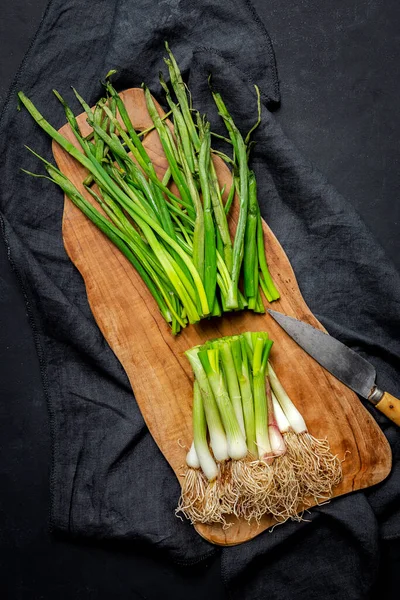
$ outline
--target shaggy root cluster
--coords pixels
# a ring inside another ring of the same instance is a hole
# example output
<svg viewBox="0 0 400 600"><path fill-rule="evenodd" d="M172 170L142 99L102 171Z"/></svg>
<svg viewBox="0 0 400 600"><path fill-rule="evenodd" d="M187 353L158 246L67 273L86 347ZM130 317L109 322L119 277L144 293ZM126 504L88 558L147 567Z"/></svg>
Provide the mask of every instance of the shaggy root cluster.
<svg viewBox="0 0 400 600"><path fill-rule="evenodd" d="M219 476L213 481L208 481L200 469L187 468L176 513L182 513L193 523L220 523L225 527L230 526L226 518L230 515L259 523L263 515L271 514L279 524L289 519L300 521L305 508L329 500L332 495L333 489L342 479L341 461L331 453L328 441L316 439L308 433L298 435L292 432L285 434L286 453L267 463L250 457L243 460L230 460L219 464Z"/></svg>

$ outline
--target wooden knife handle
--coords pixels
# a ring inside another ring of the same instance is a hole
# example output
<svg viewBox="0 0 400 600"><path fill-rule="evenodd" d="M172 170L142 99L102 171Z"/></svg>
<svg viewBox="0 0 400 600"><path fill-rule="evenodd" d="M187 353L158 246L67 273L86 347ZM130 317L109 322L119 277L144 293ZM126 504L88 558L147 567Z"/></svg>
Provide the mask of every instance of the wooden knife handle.
<svg viewBox="0 0 400 600"><path fill-rule="evenodd" d="M396 425L400 426L400 400L393 396L385 391L381 399L375 406L379 410L395 423Z"/></svg>

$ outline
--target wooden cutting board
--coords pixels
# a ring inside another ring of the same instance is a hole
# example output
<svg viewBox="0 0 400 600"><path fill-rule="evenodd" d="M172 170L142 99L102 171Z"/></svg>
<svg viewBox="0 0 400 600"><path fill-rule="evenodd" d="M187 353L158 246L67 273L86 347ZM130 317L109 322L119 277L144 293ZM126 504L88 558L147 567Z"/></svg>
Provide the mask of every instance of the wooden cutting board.
<svg viewBox="0 0 400 600"><path fill-rule="evenodd" d="M63 235L66 251L84 279L91 309L101 331L127 373L137 402L152 436L181 483L184 470L186 450L192 442L191 408L193 379L190 365L184 355L184 351L211 338L235 334L249 330L266 330L275 342L271 354L271 361L286 390L304 416L311 433L318 438L328 438L333 452L343 459L343 480L334 492L336 496L373 485L381 481L389 474L391 466L391 451L386 439L377 424L355 394L333 377L304 352L277 324L269 315L257 315L249 311L203 321L196 326L190 325L176 337L172 336L154 301L131 264L95 226L65 197L63 221ZM304 302L287 256L269 227L264 223L265 246L271 273L281 293L281 299L273 304L274 309L308 322L314 326L323 329ZM239 544L256 536L275 522L266 515L258 526L233 518L232 526L225 530L218 524L196 526L197 532L210 542L221 545ZM143 130L152 125L141 89L133 88L120 93L136 129ZM90 200L81 183L86 171L55 143L52 151L59 167ZM153 131L145 137L144 143L161 179L168 166L157 133ZM218 159L214 162L221 185L226 184L225 195L229 190L232 178L223 162ZM59 131L78 147L69 125L65 125ZM84 135L91 131L84 114L77 118ZM235 227L239 209L234 202L230 226Z"/></svg>

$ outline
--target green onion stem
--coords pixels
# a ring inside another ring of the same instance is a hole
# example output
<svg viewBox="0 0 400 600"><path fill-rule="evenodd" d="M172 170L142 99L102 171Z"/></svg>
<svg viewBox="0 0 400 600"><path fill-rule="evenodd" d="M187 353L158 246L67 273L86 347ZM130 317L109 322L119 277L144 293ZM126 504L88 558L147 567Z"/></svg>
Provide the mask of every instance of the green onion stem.
<svg viewBox="0 0 400 600"><path fill-rule="evenodd" d="M247 217L249 196L248 183L248 171L246 149L244 141L225 105L220 94L213 92L213 97L217 106L220 115L223 119L227 128L234 148L239 170L239 215L233 247L233 255L232 284L226 301L227 307L233 309L238 308L238 286L244 250L244 241Z"/></svg>
<svg viewBox="0 0 400 600"><path fill-rule="evenodd" d="M173 293L168 280L166 278L164 272L159 264L153 257L149 250L145 245L142 239L113 201L105 195L105 202L91 190L88 190L91 194L99 203L103 209L121 231L120 236L139 259L142 264L157 285L163 298L171 313L178 323L183 327L186 325L174 308L172 301Z"/></svg>
<svg viewBox="0 0 400 600"><path fill-rule="evenodd" d="M162 179L162 182L163 186L167 186L171 178L171 170L169 166L168 166L167 170L166 170L164 175Z"/></svg>
<svg viewBox="0 0 400 600"><path fill-rule="evenodd" d="M102 161L104 154L104 146L105 148L104 140L98 137L96 132L94 136L95 152L95 157L98 162ZM95 107L94 112L93 121L96 125L100 127L102 126L103 116L103 112L101 103L98 103ZM104 119L106 121L108 119Z"/></svg>
<svg viewBox="0 0 400 600"><path fill-rule="evenodd" d="M208 182L208 178L210 155L210 140L209 129L206 127L201 144L199 158L199 176L203 200L204 218L204 283L209 307L212 308L214 303L216 289L217 271L216 246L216 238L212 212L211 197Z"/></svg>
<svg viewBox="0 0 400 600"><path fill-rule="evenodd" d="M232 143L230 139L226 137L216 133L216 132L211 131L211 136L215 137L222 140L231 145Z"/></svg>
<svg viewBox="0 0 400 600"><path fill-rule="evenodd" d="M298 434L307 432L307 426L301 414L295 406L283 387L276 374L270 362L268 362L267 371L268 376L272 390L276 397L292 429Z"/></svg>
<svg viewBox="0 0 400 600"><path fill-rule="evenodd" d="M137 134L139 138L145 136L150 133L150 132L155 130L155 126L153 125L151 126L138 132ZM161 117L160 117L162 121L164 121L170 117L172 113L172 111L170 110Z"/></svg>
<svg viewBox="0 0 400 600"><path fill-rule="evenodd" d="M103 192L103 200L90 188L86 187L87 190L92 196L101 206L105 205L113 212L121 226L122 230L141 251L145 255L150 265L166 285L169 281L166 276L164 271L157 258L149 246L144 240L120 208L118 204L113 201L107 194Z"/></svg>
<svg viewBox="0 0 400 600"><path fill-rule="evenodd" d="M245 457L247 453L247 448L245 439L238 422L227 390L225 385L223 372L220 367L219 358L219 352L218 348L212 348L210 349L200 350L198 354L204 370L206 374L215 398L226 434L228 443L228 451L230 458L238 460Z"/></svg>
<svg viewBox="0 0 400 600"><path fill-rule="evenodd" d="M260 281L264 294L269 302L271 302L278 299L280 296L279 292L275 286L270 274L269 271L266 260L264 242L264 236L260 211L258 209L257 236L258 260L263 279L264 287Z"/></svg>
<svg viewBox="0 0 400 600"><path fill-rule="evenodd" d="M93 113L91 108L90 107L80 95L75 88L71 86L74 93L79 102L87 115L90 119L93 119Z"/></svg>
<svg viewBox="0 0 400 600"><path fill-rule="evenodd" d="M231 272L233 267L232 260L232 244L226 215L220 192L219 185L214 165L211 157L209 163L210 167L209 186L211 199L215 221L219 231L223 246L224 261L229 272Z"/></svg>
<svg viewBox="0 0 400 600"><path fill-rule="evenodd" d="M227 438L222 424L220 414L208 379L198 355L200 349L196 347L184 352L191 365L200 389L209 432L211 448L214 456L217 461L223 461L229 459Z"/></svg>
<svg viewBox="0 0 400 600"><path fill-rule="evenodd" d="M182 200L186 205L194 217L191 197L185 180L176 160L174 145L169 133L171 133L166 125L161 119L147 86L144 90L147 108L150 116L156 128L164 151L170 167L173 179L179 191Z"/></svg>
<svg viewBox="0 0 400 600"><path fill-rule="evenodd" d="M174 121L175 135L180 137L182 149L189 167L192 174L195 172L195 157L191 140L184 117L176 104L172 100L168 87L160 72L159 79L161 84L166 94L167 101L173 115Z"/></svg>
<svg viewBox="0 0 400 600"><path fill-rule="evenodd" d="M192 414L193 422L193 431L194 445L201 469L209 481L213 481L218 475L218 468L208 446L207 437L207 426L205 413L200 386L195 378L193 392L193 410Z"/></svg>
<svg viewBox="0 0 400 600"><path fill-rule="evenodd" d="M275 395L272 390L271 396L272 394L272 398L273 408L274 412L279 429L282 434L289 432L291 428L288 420L286 417L284 412Z"/></svg>
<svg viewBox="0 0 400 600"><path fill-rule="evenodd" d="M286 453L286 445L278 425L274 410L272 395L272 392L268 377L266 377L265 382L265 386L267 399L268 421L268 432L270 444L271 446L272 458L280 456Z"/></svg>
<svg viewBox="0 0 400 600"><path fill-rule="evenodd" d="M235 190L235 183L233 178L232 181L232 182L228 195L225 205L224 209L226 214L229 214L230 209L233 201L234 200Z"/></svg>
<svg viewBox="0 0 400 600"><path fill-rule="evenodd" d="M195 183L190 168L182 151L181 153L181 160L187 180L188 186L196 211L196 216L193 235L193 261L203 281L204 281L205 240L205 231L203 206Z"/></svg>
<svg viewBox="0 0 400 600"><path fill-rule="evenodd" d="M178 289L183 293L183 297L187 303L188 317L190 322L197 322L200 318L192 303L188 301L186 292L175 272L169 257L150 230L152 229L174 250L178 253L189 270L196 286L204 316L210 312L206 294L200 277L190 258L180 247L178 243L169 236L157 222L153 219L138 205L131 201L125 193L117 187L103 167L96 162L93 156L85 156L51 126L37 110L32 103L21 91L19 97L34 119L44 130L70 154L91 172L105 190L127 209L129 209L131 215L134 219L150 226L146 235L150 244L149 236L153 243L153 251L157 254L160 249L160 256L165 258L163 265L169 275L172 284L179 294ZM119 146L115 145L119 152Z"/></svg>
<svg viewBox="0 0 400 600"><path fill-rule="evenodd" d="M61 95L57 90L53 89L53 92L56 97L62 105L64 109L66 116L67 119L74 133L77 132L80 137L81 133L81 132L75 116L73 112L65 101Z"/></svg>
<svg viewBox="0 0 400 600"><path fill-rule="evenodd" d="M244 436L246 435L245 430L243 414L241 393L236 371L230 343L222 340L217 346L219 348L224 372L227 384L229 394L235 414L241 430Z"/></svg>
<svg viewBox="0 0 400 600"><path fill-rule="evenodd" d="M255 421L251 374L245 346L245 340L241 337L236 337L232 340L231 349L239 384L242 401L242 406L244 421L246 436L246 442L249 453L253 456L258 456L256 441Z"/></svg>
<svg viewBox="0 0 400 600"><path fill-rule="evenodd" d="M235 165L235 163L233 159L232 159L224 153L213 148L211 148L211 153L214 155L218 156L227 164L232 166L233 168Z"/></svg>
<svg viewBox="0 0 400 600"><path fill-rule="evenodd" d="M121 233L114 225L104 217L86 200L63 174L57 169L53 165L47 164L46 167L52 181L61 187L66 194L77 207L107 236L119 249L133 265L145 283L153 297L156 301L163 316L168 321L172 320L164 300L157 289L152 280L131 251L123 241Z"/></svg>
<svg viewBox="0 0 400 600"><path fill-rule="evenodd" d="M98 162L102 162L104 158L108 155L109 148L104 142L92 129L91 135L92 133L94 141L96 147L95 152L95 156ZM99 122L99 124L104 131L107 131L109 122L107 117L101 120L102 113L103 109L104 99L102 99L96 104L95 111L101 112ZM93 183L93 177L90 173L86 178L83 183L86 187ZM90 119L95 120L93 116L92 117L88 115ZM93 114L90 110L90 115L93 115ZM96 122L98 117L96 116Z"/></svg>
<svg viewBox="0 0 400 600"><path fill-rule="evenodd" d="M257 243L257 230L258 208L256 184L256 180L252 170L249 174L249 207L245 233L244 246L243 271L244 285L244 290L248 299L252 298L256 298L258 290L258 266ZM249 301L249 307L254 309L255 303L251 307Z"/></svg>
<svg viewBox="0 0 400 600"><path fill-rule="evenodd" d="M121 137L142 169L152 182L156 185L167 195L170 200L178 206L182 205L189 209L191 206L186 205L182 199L178 197L170 191L166 184L159 180L155 171L154 166L146 153L147 159L144 159L141 153L140 153L132 140L123 129L119 122L112 114L108 108L104 105L103 109L109 117L111 122L115 125L118 130ZM144 153L146 152L143 146ZM139 142L141 144L140 139Z"/></svg>
<svg viewBox="0 0 400 600"><path fill-rule="evenodd" d="M252 133L257 129L261 122L261 100L260 93L259 89L257 85L254 85L257 97L257 119L255 123L251 128L247 134L245 140L245 144L247 145L249 144Z"/></svg>
<svg viewBox="0 0 400 600"><path fill-rule="evenodd" d="M129 115L122 99L112 85L108 79L105 83L105 87L110 95L114 100L119 113L124 124L128 135L130 139L133 143L141 160L139 164L146 166L150 166L151 162L146 150L130 119ZM116 125L113 119L110 120Z"/></svg>
<svg viewBox="0 0 400 600"><path fill-rule="evenodd" d="M187 97L186 88L184 83L177 63L169 47L167 42L164 44L169 55L169 59L165 59L169 72L171 84L182 112L185 123L195 149L198 153L200 150L200 140L192 118Z"/></svg>
<svg viewBox="0 0 400 600"><path fill-rule="evenodd" d="M238 304L238 287L240 272L244 251L244 238L247 218L248 202L248 174L247 163L245 159L245 147L241 135L238 139L238 156L240 185L239 206L239 215L233 247L232 285L227 300L227 306L230 308L237 308Z"/></svg>
<svg viewBox="0 0 400 600"><path fill-rule="evenodd" d="M253 345L253 354L252 367L254 398L256 437L256 441L259 459L264 460L271 456L271 447L268 430L268 407L265 383L265 375L268 356L272 343L270 340L266 340L263 335L258 334L254 340Z"/></svg>

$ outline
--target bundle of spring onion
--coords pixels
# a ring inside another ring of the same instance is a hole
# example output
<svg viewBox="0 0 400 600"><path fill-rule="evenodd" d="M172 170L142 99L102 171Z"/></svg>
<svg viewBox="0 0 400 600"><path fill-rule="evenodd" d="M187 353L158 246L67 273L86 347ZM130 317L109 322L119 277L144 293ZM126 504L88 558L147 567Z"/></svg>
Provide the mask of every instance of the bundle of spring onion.
<svg viewBox="0 0 400 600"><path fill-rule="evenodd" d="M151 130L136 132L123 101L110 82L111 71L104 82L105 94L92 110L75 89L75 95L85 111L93 132L84 138L73 112L58 92L54 91L64 108L67 119L80 146L79 150L51 126L22 92L18 94L20 100L40 127L87 170L88 174L79 191L56 167L39 156L45 165L48 179L57 184L72 201L120 250L138 271L175 335L189 323L196 323L203 317L220 315L226 311L248 308L257 312L265 312L261 290L269 302L280 297L268 271L265 255L264 241L254 173L249 168L248 159L251 134L260 121L260 102L258 122L244 139L235 124L220 94L212 92L219 113L225 124L229 138L221 136L232 149L232 156L212 149L210 123L191 104L191 99L174 57L166 44L170 86L159 76L175 129L160 116L149 90L143 86L148 111L153 123ZM157 132L168 162L168 168L163 179L159 179L143 143L144 136L154 128ZM213 160L217 155L233 168L233 181L225 205L222 198L225 190L220 188ZM236 189L239 199L239 215L234 240L230 235L228 217ZM171 189L170 183L175 183L176 195ZM91 195L85 198L84 189Z"/></svg>
<svg viewBox="0 0 400 600"><path fill-rule="evenodd" d="M187 468L177 513L182 513L193 523L219 522L226 526L228 514L258 521L265 514L271 514L280 523L288 519L299 520L303 517L298 513L306 507L330 499L333 489L342 479L341 461L331 453L328 441L314 438L308 431L304 419L283 388L269 360L272 342L265 332L248 333L221 338L193 348L185 352L194 372L193 411L193 443L186 457Z"/></svg>

